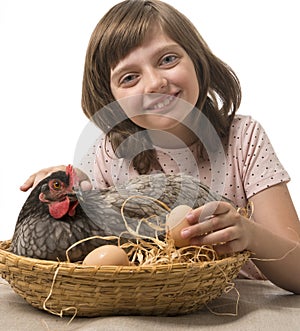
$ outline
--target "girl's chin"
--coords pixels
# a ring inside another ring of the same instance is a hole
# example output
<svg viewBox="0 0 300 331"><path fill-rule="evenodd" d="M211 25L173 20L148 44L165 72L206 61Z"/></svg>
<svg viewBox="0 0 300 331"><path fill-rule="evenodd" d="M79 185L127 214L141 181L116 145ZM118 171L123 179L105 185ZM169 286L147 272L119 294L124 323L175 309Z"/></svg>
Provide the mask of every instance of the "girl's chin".
<svg viewBox="0 0 300 331"><path fill-rule="evenodd" d="M145 129L152 130L158 130L167 131L172 129L176 127L181 121L165 116L161 115L153 114L149 114L147 115L141 115L131 118L132 121L137 125Z"/></svg>

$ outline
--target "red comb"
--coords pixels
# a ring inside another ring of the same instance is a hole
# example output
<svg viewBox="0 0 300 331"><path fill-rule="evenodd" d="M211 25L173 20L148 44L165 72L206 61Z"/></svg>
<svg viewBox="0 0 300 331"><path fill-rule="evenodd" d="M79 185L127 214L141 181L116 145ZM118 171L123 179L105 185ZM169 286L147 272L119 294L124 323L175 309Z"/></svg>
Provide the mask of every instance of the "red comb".
<svg viewBox="0 0 300 331"><path fill-rule="evenodd" d="M69 184L70 188L71 186L72 188L77 180L77 176L75 171L72 165L69 164L66 168L66 171L67 177L68 175L70 180Z"/></svg>
<svg viewBox="0 0 300 331"><path fill-rule="evenodd" d="M74 170L72 165L70 163L66 168L66 174L68 175L72 175L72 174Z"/></svg>

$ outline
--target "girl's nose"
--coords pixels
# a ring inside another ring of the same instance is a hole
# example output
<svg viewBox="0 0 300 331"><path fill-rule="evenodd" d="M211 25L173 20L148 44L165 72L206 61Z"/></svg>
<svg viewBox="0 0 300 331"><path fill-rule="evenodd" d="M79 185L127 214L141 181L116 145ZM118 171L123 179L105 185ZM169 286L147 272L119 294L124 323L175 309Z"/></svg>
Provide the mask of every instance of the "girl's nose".
<svg viewBox="0 0 300 331"><path fill-rule="evenodd" d="M145 74L145 93L161 93L165 92L165 90L168 84L168 80L167 79L160 70L148 70Z"/></svg>

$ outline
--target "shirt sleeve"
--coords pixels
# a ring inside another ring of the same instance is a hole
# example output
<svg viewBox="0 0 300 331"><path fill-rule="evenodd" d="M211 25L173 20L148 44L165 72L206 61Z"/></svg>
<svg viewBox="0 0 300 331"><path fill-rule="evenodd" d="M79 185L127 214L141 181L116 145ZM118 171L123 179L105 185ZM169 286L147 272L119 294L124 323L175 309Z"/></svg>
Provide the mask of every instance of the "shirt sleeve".
<svg viewBox="0 0 300 331"><path fill-rule="evenodd" d="M243 151L242 160L242 174L245 192L248 199L257 193L267 188L282 182L287 182L291 179L279 160L267 135L261 124L250 117L249 116L243 127L243 131L241 135L241 150Z"/></svg>
<svg viewBox="0 0 300 331"><path fill-rule="evenodd" d="M76 160L79 158L75 157L74 160L74 165L84 172L89 178L94 188L98 185L96 185L95 172L95 168L96 152L98 148L99 144L99 139L98 139L86 150L88 151L83 152L83 156L78 160L80 161Z"/></svg>
<svg viewBox="0 0 300 331"><path fill-rule="evenodd" d="M100 138L96 149L94 166L93 171L93 185L95 188L104 189L111 186L117 187L120 183L121 184L138 175L137 171L132 167L130 160L126 160L123 158L118 158L115 154L111 145L110 141L104 136Z"/></svg>
<svg viewBox="0 0 300 331"><path fill-rule="evenodd" d="M81 151L77 153L84 155L81 157L76 157L74 161L75 166L82 170L83 172L87 174L91 182L93 188L104 189L108 187L110 182L109 179L109 174L108 170L109 166L109 157L105 153L105 135L100 133L100 136L96 137L94 141L88 147L86 143L84 145L85 152ZM75 160L79 159L79 161Z"/></svg>

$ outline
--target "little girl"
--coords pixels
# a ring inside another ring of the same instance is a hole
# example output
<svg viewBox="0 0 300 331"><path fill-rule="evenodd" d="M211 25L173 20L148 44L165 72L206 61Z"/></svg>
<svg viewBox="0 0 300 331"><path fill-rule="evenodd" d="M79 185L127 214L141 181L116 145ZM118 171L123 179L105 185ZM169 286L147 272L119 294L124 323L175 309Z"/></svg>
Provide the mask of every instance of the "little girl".
<svg viewBox="0 0 300 331"><path fill-rule="evenodd" d="M251 220L241 216L231 204L224 202L214 202L194 210L187 215L190 226L184 229L181 234L183 238L188 238L192 245L213 245L219 254L250 250L255 258L243 268L241 275L254 279L266 278L281 287L295 293L300 293L300 249L299 244L300 224L286 184L289 180L288 174L280 163L262 126L249 116L237 116L236 112L240 105L241 93L239 82L233 71L213 54L199 33L188 19L174 8L160 0L125 0L115 6L100 20L91 37L87 51L83 78L82 107L84 112L103 132L96 145L92 168L82 163L82 170L90 176L81 173L83 189L90 189L90 182L93 187L102 188L123 182L135 176L160 172L168 174L184 172L197 178L232 201L236 207L244 207L250 202L255 206ZM51 172L65 168L60 166L44 169L34 174L22 185L21 190L26 191ZM204 215L210 217L203 221Z"/></svg>

